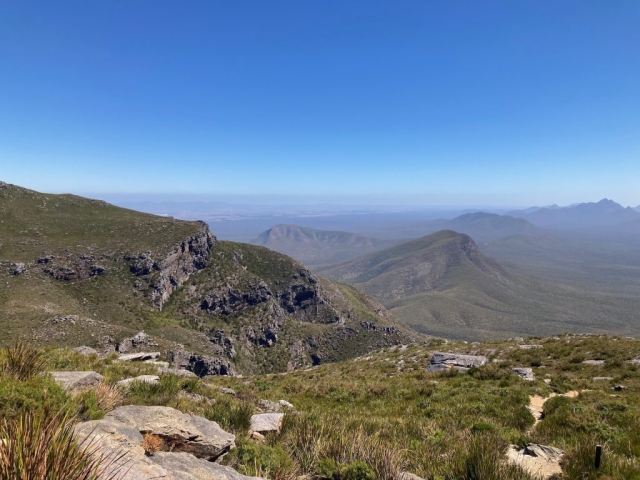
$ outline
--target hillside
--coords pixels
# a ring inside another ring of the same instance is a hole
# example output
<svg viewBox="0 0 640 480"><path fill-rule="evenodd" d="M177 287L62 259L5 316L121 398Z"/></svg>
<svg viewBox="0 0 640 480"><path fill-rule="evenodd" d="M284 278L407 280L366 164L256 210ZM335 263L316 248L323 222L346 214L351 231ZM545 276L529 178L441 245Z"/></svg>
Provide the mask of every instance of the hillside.
<svg viewBox="0 0 640 480"><path fill-rule="evenodd" d="M158 350L195 352L208 356L224 371L276 371L349 357L376 347L405 341L413 335L396 322L381 306L346 285L338 285L314 275L300 263L262 247L218 241L205 224L139 213L77 196L43 194L7 184L0 184L0 282L6 286L0 293L0 322L5 333L1 341L5 344L20 335L51 345L88 345L112 350L125 338L143 330L152 337Z"/></svg>
<svg viewBox="0 0 640 480"><path fill-rule="evenodd" d="M309 266L325 265L343 262L362 255L390 246L397 242L379 240L368 236L348 232L320 230L292 225L281 225L274 226L262 233L250 243L260 245L270 249L290 256Z"/></svg>
<svg viewBox="0 0 640 480"><path fill-rule="evenodd" d="M640 469L640 341L634 338L568 334L547 338L540 337L483 343L447 342L438 339L381 349L350 360L279 374L233 377L188 378L159 372L157 365L141 362L117 362L117 355L83 355L68 349L40 352L45 363L28 378L14 378L11 368L0 368L0 418L11 421L30 415L49 420L53 413L70 406L79 413L70 420L82 422L74 428L81 439L94 432L99 453L107 455L127 440L128 455L120 463L128 480L159 478L164 469L177 472L174 478L255 480L240 475L251 475L266 479L371 480L445 479L476 480L569 480L580 479L637 480ZM29 448L40 432L17 427L12 431L4 425L1 449ZM102 376L80 391L66 391L56 382L78 370L91 370ZM282 419L282 426L269 426L257 435L251 430L264 417ZM148 432L162 440L154 449L137 447ZM593 470L594 445L604 445L600 471ZM130 380L142 374L160 376L154 384ZM0 351L1 366L22 366L6 361L9 351ZM539 455L514 455L527 446ZM57 459L66 449L53 449L50 456ZM129 378L128 386L117 388L113 385ZM217 462L196 459L213 456ZM545 451L554 453L547 463ZM211 445L221 435L224 441ZM215 474L206 475L215 466Z"/></svg>
<svg viewBox="0 0 640 480"><path fill-rule="evenodd" d="M320 271L330 278L350 283L378 300L408 325L421 332L447 337L471 340L526 335L554 334L566 331L582 332L595 331L635 334L640 333L639 301L637 296L618 295L565 285L521 274L517 270L509 269L481 253L475 243L469 236L450 231L442 231Z"/></svg>

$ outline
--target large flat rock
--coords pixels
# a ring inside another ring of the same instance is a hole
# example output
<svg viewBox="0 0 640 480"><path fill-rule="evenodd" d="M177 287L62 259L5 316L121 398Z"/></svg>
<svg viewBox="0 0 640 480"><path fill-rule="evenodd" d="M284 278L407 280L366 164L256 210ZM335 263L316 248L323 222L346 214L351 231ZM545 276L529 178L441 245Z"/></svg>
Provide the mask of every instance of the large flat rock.
<svg viewBox="0 0 640 480"><path fill-rule="evenodd" d="M109 460L117 459L116 465L109 465L98 480L108 480L115 469L119 469L115 478L122 480L150 480L154 479L171 480L259 480L258 477L248 477L240 474L231 468L196 457L190 453L178 452L157 452L152 455L146 455L142 446L143 436L137 429L116 420L105 419L103 420L85 422L76 426L75 433L79 441L84 441L96 449L97 453L107 459L105 463L110 464Z"/></svg>
<svg viewBox="0 0 640 480"><path fill-rule="evenodd" d="M169 407L153 406L149 407L141 406L122 406L105 415L105 420L119 422L134 428L141 433L152 433L162 438L167 446L173 451L191 453L197 457L209 460L214 460L226 452L235 445L235 436L223 430L216 422L210 421L202 417L186 414Z"/></svg>
<svg viewBox="0 0 640 480"><path fill-rule="evenodd" d="M159 380L159 376L155 375L142 375L136 377L124 379L117 382L117 385L121 387L129 387L132 383L136 382L153 384L157 384Z"/></svg>
<svg viewBox="0 0 640 480"><path fill-rule="evenodd" d="M450 368L456 368L463 371L470 368L484 366L487 362L487 358L484 356L459 354L455 353L434 352L431 358L429 366L426 371L433 372L443 371Z"/></svg>
<svg viewBox="0 0 640 480"><path fill-rule="evenodd" d="M50 373L56 382L66 389L70 391L96 387L98 385L103 381L103 376L93 371L53 371L48 373Z"/></svg>
<svg viewBox="0 0 640 480"><path fill-rule="evenodd" d="M196 458L192 455L187 453L178 453L158 452L151 457L151 461L171 473L172 479L179 480L259 480L259 477L249 477L241 474L229 467L201 459Z"/></svg>
<svg viewBox="0 0 640 480"><path fill-rule="evenodd" d="M160 352L141 352L139 353L135 353L120 355L118 358L119 361L140 361L155 360L160 356Z"/></svg>

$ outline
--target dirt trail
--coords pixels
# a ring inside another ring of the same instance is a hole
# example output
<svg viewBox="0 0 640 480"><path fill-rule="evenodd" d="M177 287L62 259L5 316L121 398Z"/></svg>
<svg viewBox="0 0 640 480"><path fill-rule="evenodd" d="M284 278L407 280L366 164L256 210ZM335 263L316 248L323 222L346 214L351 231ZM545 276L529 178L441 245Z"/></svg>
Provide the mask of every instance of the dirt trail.
<svg viewBox="0 0 640 480"><path fill-rule="evenodd" d="M544 408L544 404L551 398L558 396L563 396L569 398L574 398L578 396L581 392L575 391L570 391L563 394L552 393L547 397L543 397L539 395L533 395L529 397L529 403L528 407L527 407L534 417L535 421L533 425L529 431L531 431L540 421L542 417Z"/></svg>
<svg viewBox="0 0 640 480"><path fill-rule="evenodd" d="M560 462L564 454L561 450L548 446L533 444L529 444L524 448L519 448L512 444L507 451L507 461L511 463L519 465L531 475L538 479L545 480L553 478L554 476L562 474L562 470L560 466ZM569 398L575 398L582 392L574 391L570 391L563 394L552 393L547 397L543 397L539 395L533 395L529 397L529 404L527 408L535 418L535 422L527 432L528 435L542 419L545 402L551 398L558 396L563 396Z"/></svg>

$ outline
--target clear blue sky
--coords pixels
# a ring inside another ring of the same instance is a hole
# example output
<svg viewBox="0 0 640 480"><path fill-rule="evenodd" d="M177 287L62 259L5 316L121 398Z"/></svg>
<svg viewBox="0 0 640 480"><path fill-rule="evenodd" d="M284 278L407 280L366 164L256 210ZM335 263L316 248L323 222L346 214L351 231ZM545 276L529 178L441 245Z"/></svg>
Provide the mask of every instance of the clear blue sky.
<svg viewBox="0 0 640 480"><path fill-rule="evenodd" d="M0 179L43 191L89 194L139 193L146 194L278 195L315 198L353 198L445 204L519 205L587 201L610 197L626 205L640 205L640 4L637 0L513 1L339 1L319 0L263 1L26 1L2 2L0 9Z"/></svg>

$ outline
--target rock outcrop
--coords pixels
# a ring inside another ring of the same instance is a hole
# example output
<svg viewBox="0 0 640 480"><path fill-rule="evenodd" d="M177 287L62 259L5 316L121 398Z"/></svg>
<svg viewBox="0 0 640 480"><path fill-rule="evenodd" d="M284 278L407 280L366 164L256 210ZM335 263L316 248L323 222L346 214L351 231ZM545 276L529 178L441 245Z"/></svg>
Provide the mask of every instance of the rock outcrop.
<svg viewBox="0 0 640 480"><path fill-rule="evenodd" d="M115 473L118 480L149 480L153 479L174 480L259 480L258 477L248 477L240 474L231 468L197 457L190 453L173 450L169 451L145 452L143 446L143 434L140 430L140 422L131 422L128 415L121 417L124 421L109 415L103 420L85 422L76 426L75 433L77 439L95 450L96 454L107 459L103 474L99 480L110 478L110 473ZM145 428L152 426L159 432L169 432L174 429L163 450L175 446L171 441L176 435L187 436L191 433L196 435L194 440L206 441L212 439L199 437L207 433L200 429L189 428L186 432L181 432L182 424L180 415L158 418L157 414L155 420L149 425L141 425ZM221 445L228 445L234 436L221 430L227 436ZM134 407L140 409L166 408L164 407ZM172 418L176 419L178 423L171 425ZM146 413L141 417L150 419Z"/></svg>
<svg viewBox="0 0 640 480"><path fill-rule="evenodd" d="M150 283L151 291L150 297L153 304L161 310L164 304L175 290L181 286L192 274L208 266L210 252L216 241L215 237L202 221L200 231L194 235L185 239L173 247L166 257L158 261L154 260L149 252L126 258L131 261L130 268L131 272L138 276L143 277Z"/></svg>
<svg viewBox="0 0 640 480"><path fill-rule="evenodd" d="M122 406L107 414L102 422L113 425L119 423L135 429L141 434L149 433L161 438L169 451L191 453L197 457L212 461L229 451L235 444L235 436L221 429L218 424L201 417L185 414L173 408L156 406L149 407L139 406Z"/></svg>
<svg viewBox="0 0 640 480"><path fill-rule="evenodd" d="M521 466L526 472L535 477L544 480L552 478L562 473L560 462L564 455L564 452L558 448L530 443L525 448L520 449L513 444L507 451L507 460L511 463Z"/></svg>
<svg viewBox="0 0 640 480"><path fill-rule="evenodd" d="M48 373L50 373L55 381L69 391L80 390L87 388L92 388L98 386L103 380L103 376L93 371L53 371Z"/></svg>
<svg viewBox="0 0 640 480"><path fill-rule="evenodd" d="M82 355L86 356L99 353L95 349L87 346L81 346L73 349Z"/></svg>
<svg viewBox="0 0 640 480"><path fill-rule="evenodd" d="M274 431L279 431L284 417L284 413L265 413L263 414L256 414L251 417L251 424L250 429L251 431L260 433Z"/></svg>
<svg viewBox="0 0 640 480"><path fill-rule="evenodd" d="M535 378L532 368L524 367L517 367L512 369L513 372L517 375L524 380L529 381L533 381Z"/></svg>
<svg viewBox="0 0 640 480"><path fill-rule="evenodd" d="M157 384L159 380L159 377L155 375L143 375L135 377L124 379L117 382L118 387L129 387L131 384L136 382L152 384Z"/></svg>
<svg viewBox="0 0 640 480"><path fill-rule="evenodd" d="M466 371L470 368L484 366L487 362L486 356L468 355L453 353L434 352L431 358L430 363L427 369L428 372L435 372L444 371L455 368L461 371Z"/></svg>
<svg viewBox="0 0 640 480"><path fill-rule="evenodd" d="M221 357L211 357L194 354L190 352L180 350L171 352L171 358L173 366L177 369L187 370L200 377L224 375L236 375L235 368L231 362Z"/></svg>

